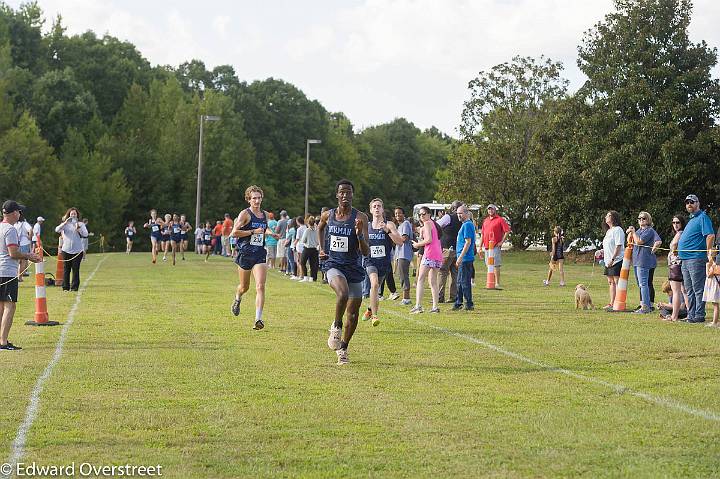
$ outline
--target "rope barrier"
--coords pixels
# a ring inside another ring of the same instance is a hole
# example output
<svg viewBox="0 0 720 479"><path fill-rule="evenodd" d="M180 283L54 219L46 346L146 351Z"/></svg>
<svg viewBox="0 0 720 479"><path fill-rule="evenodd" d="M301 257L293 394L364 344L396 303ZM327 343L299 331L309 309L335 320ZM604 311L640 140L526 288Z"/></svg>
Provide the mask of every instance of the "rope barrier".
<svg viewBox="0 0 720 479"><path fill-rule="evenodd" d="M709 249L676 249L672 250L668 248L657 247L655 250L659 250L671 252L673 251L677 253L678 252L713 252L718 253L719 249L712 248L708 250ZM653 248L653 246L641 244L634 243L634 246L642 247L647 248Z"/></svg>
<svg viewBox="0 0 720 479"><path fill-rule="evenodd" d="M46 250L45 251L44 247L42 248L46 255L49 257L55 258L58 262L69 262L76 258L78 256L83 254L83 252L78 253L76 254L72 257L68 259L60 259L59 254L55 256L51 254Z"/></svg>
<svg viewBox="0 0 720 479"><path fill-rule="evenodd" d="M20 278L30 267L31 263L29 260L28 263L26 267L23 271L19 272L18 275L17 275L9 280L2 283L0 283L0 287L1 286L8 284L16 279L20 279Z"/></svg>

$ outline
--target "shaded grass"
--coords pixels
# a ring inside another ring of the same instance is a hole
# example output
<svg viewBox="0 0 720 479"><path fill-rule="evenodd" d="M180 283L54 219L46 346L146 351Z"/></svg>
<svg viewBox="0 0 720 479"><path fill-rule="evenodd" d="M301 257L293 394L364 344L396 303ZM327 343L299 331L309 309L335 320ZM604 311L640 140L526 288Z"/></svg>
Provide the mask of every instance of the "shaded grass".
<svg viewBox="0 0 720 479"><path fill-rule="evenodd" d="M480 339L540 362L718 413L712 399L720 393L718 332L694 325L666 324L653 317L574 310L573 288L541 287L547 265L544 255L505 254L502 292L475 289L476 312L423 315L410 322L406 309L389 302L381 303L382 324L375 329L362 322L350 348L351 366L339 368L325 342L334 307L334 296L327 286L294 283L272 271L269 276L265 331L251 331L253 293L244 299L239 320L228 313L236 281L235 265L215 257L207 265L193 255L174 268L167 264L150 265L148 255L112 255L108 258L86 290L61 359L43 393L39 415L30 433L24 462L66 464L71 462L161 464L166 477L445 477L453 475L493 477L711 477L720 467L717 423L517 360L430 328L430 324ZM1 356L3 379L14 386L0 400L0 448L7 456L34 383L52 356L60 329L33 329L20 324L32 314L32 289L26 283L11 338L25 350ZM567 265L568 284L588 283L595 303L601 305L607 293L603 276L589 265ZM75 297L51 289L48 299L52 318L63 321ZM98 258L91 255L82 273L91 272ZM485 270L477 265L479 284Z"/></svg>

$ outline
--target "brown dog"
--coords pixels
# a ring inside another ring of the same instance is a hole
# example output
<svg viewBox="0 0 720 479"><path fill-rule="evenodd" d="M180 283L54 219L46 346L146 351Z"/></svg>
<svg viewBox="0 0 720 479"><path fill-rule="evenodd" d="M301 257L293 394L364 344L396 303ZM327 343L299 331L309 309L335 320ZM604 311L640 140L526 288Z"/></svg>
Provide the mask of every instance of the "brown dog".
<svg viewBox="0 0 720 479"><path fill-rule="evenodd" d="M579 309L581 305L583 310L593 309L593 304L589 293L586 287L582 284L577 284L575 291L575 297L576 309Z"/></svg>

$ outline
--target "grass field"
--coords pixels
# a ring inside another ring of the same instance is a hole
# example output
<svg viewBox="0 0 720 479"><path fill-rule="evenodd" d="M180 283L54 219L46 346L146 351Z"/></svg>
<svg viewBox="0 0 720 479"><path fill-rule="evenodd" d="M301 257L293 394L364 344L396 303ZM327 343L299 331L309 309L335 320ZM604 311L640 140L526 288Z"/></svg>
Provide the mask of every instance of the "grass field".
<svg viewBox="0 0 720 479"><path fill-rule="evenodd" d="M375 328L361 321L349 350L351 365L339 367L326 342L335 299L327 285L294 283L277 272L269 273L264 331L252 331L254 292L244 299L239 320L229 312L237 276L233 263L216 257L206 265L194 255L174 268L168 264L151 265L148 254L91 255L83 266L84 280L104 258L82 296L60 358L41 393L39 411L28 435L21 462L55 466L73 463L162 465L163 477L704 477L717 477L720 470L720 331L698 325L668 324L652 316L574 310L573 288L543 287L546 255L506 254L502 291L474 290L477 311L452 313L445 304L441 314L412 316L396 302L381 302L382 324ZM25 349L0 355L3 389L0 399L0 461L12 455L12 443L25 416L33 387L53 356L62 328L33 328L22 324L33 315L32 283L24 283L11 340ZM598 268L591 276L591 265L568 265L568 284L588 283L596 305L606 304L607 286ZM51 318L65 323L76 297L53 288L47 292ZM636 305L637 289L632 285L629 305ZM661 266L656 273L657 290L664 272ZM479 283L483 283L484 269L477 265Z"/></svg>

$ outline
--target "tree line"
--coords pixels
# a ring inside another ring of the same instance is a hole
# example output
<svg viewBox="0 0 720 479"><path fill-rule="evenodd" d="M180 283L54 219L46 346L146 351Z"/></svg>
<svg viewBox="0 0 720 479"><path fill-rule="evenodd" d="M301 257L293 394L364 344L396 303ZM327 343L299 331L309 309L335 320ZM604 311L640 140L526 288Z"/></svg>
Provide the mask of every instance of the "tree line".
<svg viewBox="0 0 720 479"><path fill-rule="evenodd" d="M435 128L422 131L404 118L356 132L349 118L341 112L330 112L289 82L274 78L248 83L240 80L232 66L224 65L208 70L201 60L194 59L176 67L151 65L133 45L108 35L101 37L90 31L79 35L67 35L60 16L44 34L45 18L35 1L15 9L0 3L0 185L3 198L16 198L29 206L28 218L42 215L54 224L69 206L76 206L91 222L91 228L117 246L121 241L126 220L144 221L152 207L161 212L185 212L194 224L200 115L219 116L221 120L204 124L202 221L220 219L226 211L234 215L245 206L243 192L249 183L263 186L267 210L285 209L292 215L301 214L304 208L306 139L322 140L311 151L309 208L312 212L334 203L334 183L343 176L355 182L357 204L362 205L378 195L389 205L410 206L419 200L430 201L437 190L436 171L446 164L453 140ZM46 228L48 239L52 238L51 228Z"/></svg>

